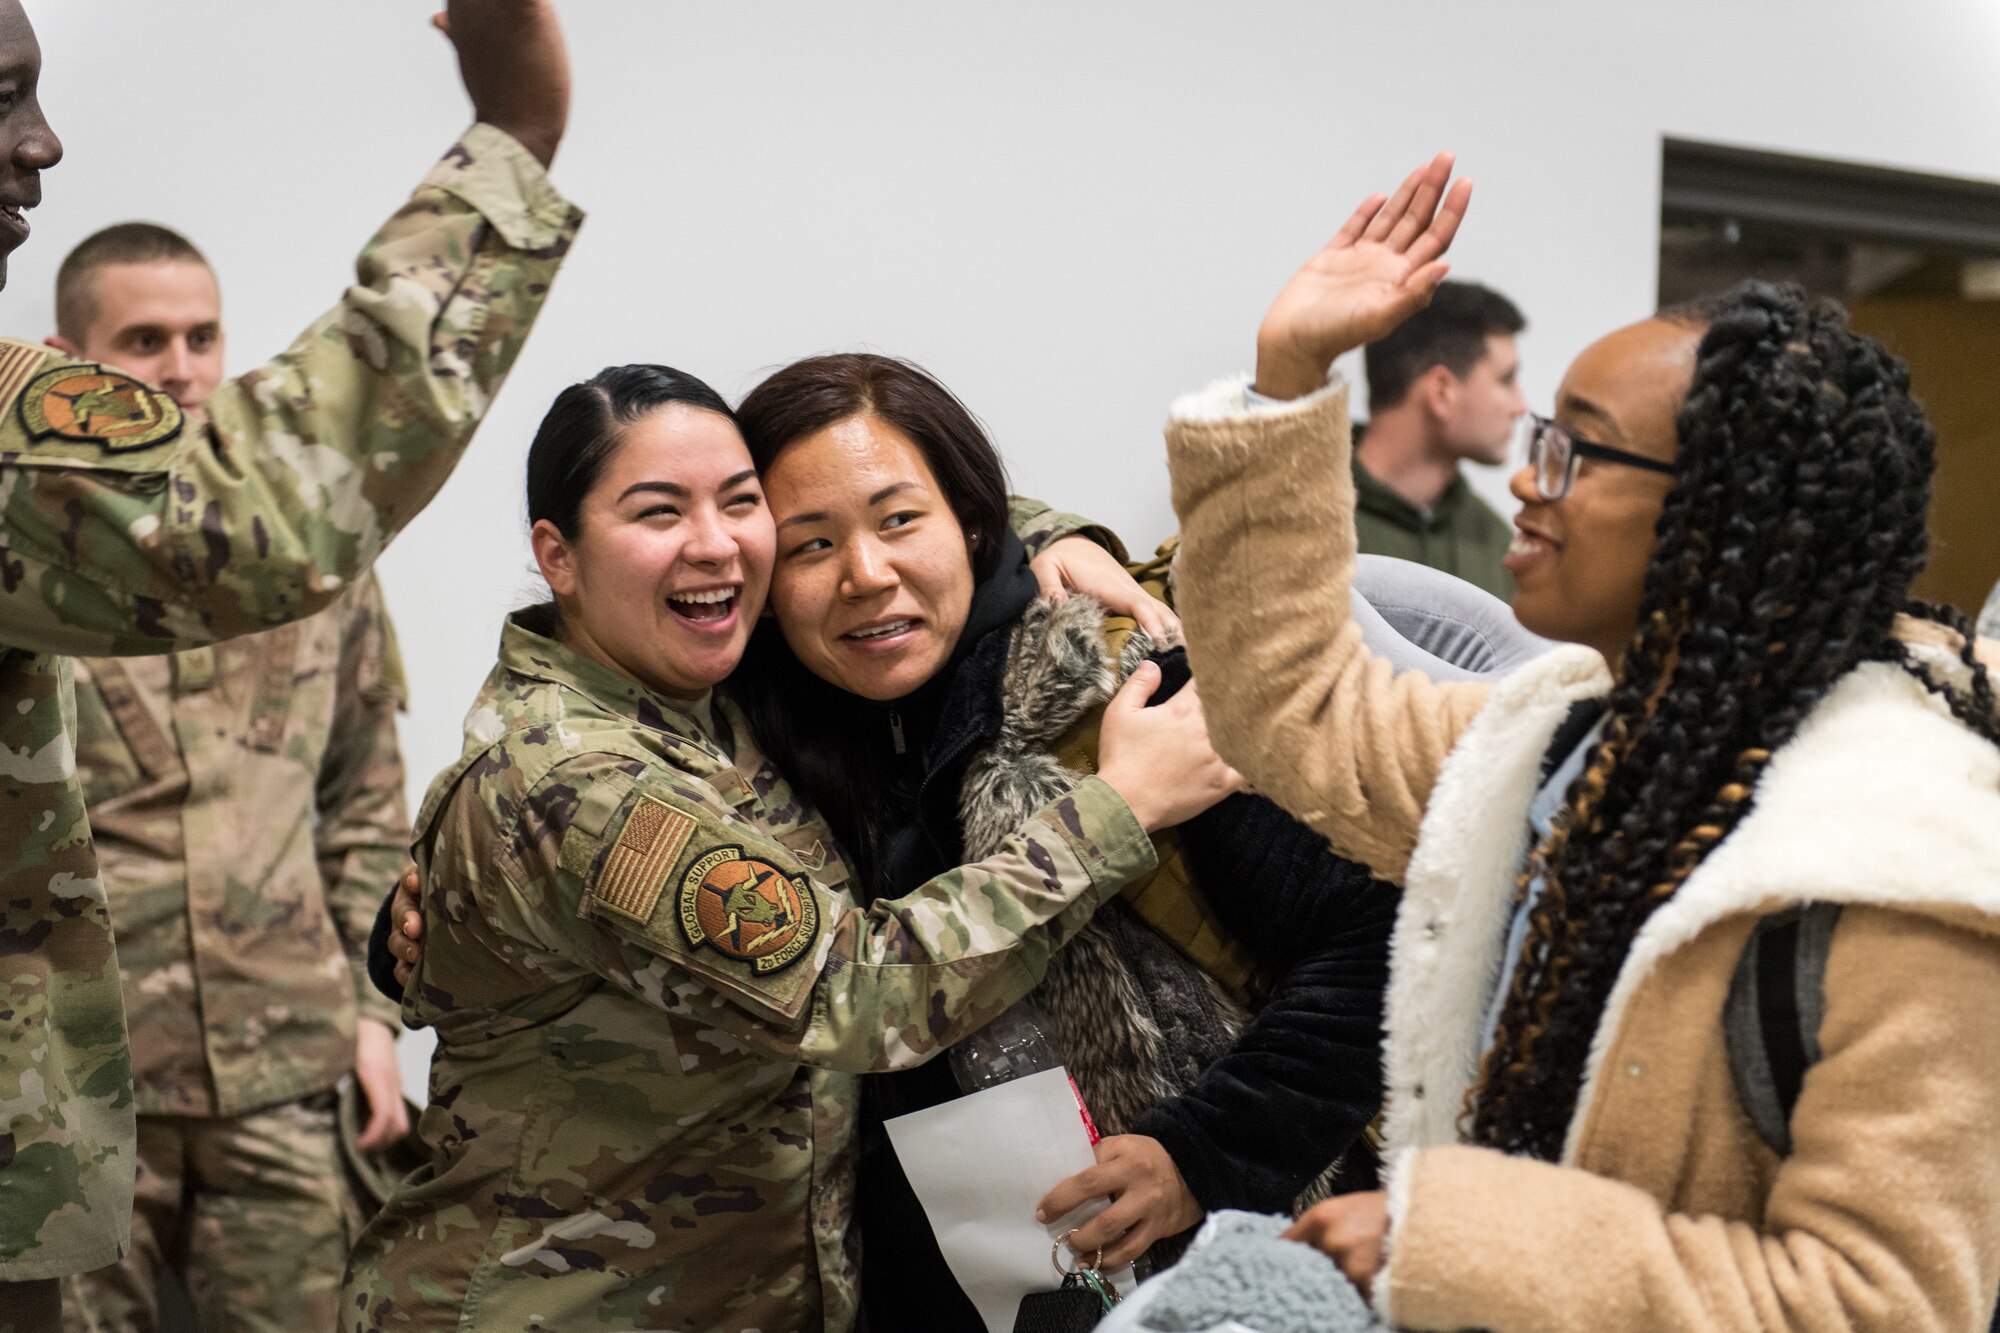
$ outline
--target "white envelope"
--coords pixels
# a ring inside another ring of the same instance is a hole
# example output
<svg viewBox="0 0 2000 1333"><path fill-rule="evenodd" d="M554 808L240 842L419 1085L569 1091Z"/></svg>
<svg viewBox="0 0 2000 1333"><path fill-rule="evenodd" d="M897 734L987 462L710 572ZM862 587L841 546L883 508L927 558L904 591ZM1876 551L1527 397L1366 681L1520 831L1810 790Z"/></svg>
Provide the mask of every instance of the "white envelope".
<svg viewBox="0 0 2000 1333"><path fill-rule="evenodd" d="M990 1333L1011 1333L1020 1300L1029 1293L1054 1289L1062 1280L1050 1258L1055 1239L1103 1209L1109 1201L1097 1198L1045 1226L1034 1219L1036 1204L1060 1181L1095 1164L1094 1154L1066 1071L1058 1067L885 1122L889 1137L955 1278L977 1308ZM1123 1292L1133 1288L1130 1266L1105 1275ZM1064 1262L1073 1265L1074 1257L1063 1251Z"/></svg>

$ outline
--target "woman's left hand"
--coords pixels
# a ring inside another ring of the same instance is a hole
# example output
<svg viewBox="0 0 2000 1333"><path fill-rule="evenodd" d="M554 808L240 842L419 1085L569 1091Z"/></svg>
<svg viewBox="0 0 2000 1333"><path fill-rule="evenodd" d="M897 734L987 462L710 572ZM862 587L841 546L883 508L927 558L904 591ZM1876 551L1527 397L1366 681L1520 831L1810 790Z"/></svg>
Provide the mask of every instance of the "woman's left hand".
<svg viewBox="0 0 2000 1333"><path fill-rule="evenodd" d="M1158 1239L1177 1234L1197 1224L1204 1215L1169 1154L1158 1140L1138 1134L1102 1138L1095 1146L1097 1164L1061 1182L1044 1197L1037 1209L1037 1220L1046 1223L1095 1198L1110 1196L1112 1203L1068 1237L1067 1245L1075 1255L1089 1258L1102 1248L1101 1269L1111 1269L1130 1263Z"/></svg>
<svg viewBox="0 0 2000 1333"><path fill-rule="evenodd" d="M1323 386L1330 364L1343 353L1380 339L1428 303L1449 268L1440 258L1450 245L1469 202L1471 185L1463 180L1446 190L1455 159L1443 152L1408 176L1393 196L1373 195L1363 202L1335 237L1294 275L1267 312L1258 332L1256 390L1267 397L1286 400L1303 396Z"/></svg>
<svg viewBox="0 0 2000 1333"><path fill-rule="evenodd" d="M1117 558L1089 538L1070 535L1052 543L1029 563L1044 598L1060 602L1073 592L1093 596L1115 614L1128 617L1158 643L1175 645L1182 641L1180 622L1171 609L1146 593Z"/></svg>
<svg viewBox="0 0 2000 1333"><path fill-rule="evenodd" d="M1365 1296L1371 1295L1373 1282L1385 1264L1389 1227L1386 1192L1377 1191L1340 1196L1325 1200L1304 1213L1281 1237L1313 1246L1329 1256Z"/></svg>

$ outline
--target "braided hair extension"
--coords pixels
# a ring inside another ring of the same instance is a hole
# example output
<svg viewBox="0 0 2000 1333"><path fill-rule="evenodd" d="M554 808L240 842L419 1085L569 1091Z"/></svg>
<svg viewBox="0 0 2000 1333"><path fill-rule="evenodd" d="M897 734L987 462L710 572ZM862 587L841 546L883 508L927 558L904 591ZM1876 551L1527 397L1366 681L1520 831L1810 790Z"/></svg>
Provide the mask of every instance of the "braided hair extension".
<svg viewBox="0 0 2000 1333"><path fill-rule="evenodd" d="M1839 305L1809 301L1798 288L1751 281L1701 305L1662 312L1663 320L1705 327L1693 382L1677 417L1678 453L1643 585L1640 617L1607 703L1605 729L1545 841L1531 854L1518 886L1543 880L1494 1040L1465 1106L1471 1139L1507 1151L1558 1161L1577 1105L1593 1036L1639 928L1746 813L1761 769L1841 677L1864 661L1894 662L1914 674L1976 732L2000 744L1992 684L1974 656L1972 627L1956 612L1909 603L1908 592L1927 555L1926 519L1936 438L1910 391L1907 367L1872 339L1852 332ZM1896 616L1906 610L1957 631L1970 686L1934 679L1895 635Z"/></svg>

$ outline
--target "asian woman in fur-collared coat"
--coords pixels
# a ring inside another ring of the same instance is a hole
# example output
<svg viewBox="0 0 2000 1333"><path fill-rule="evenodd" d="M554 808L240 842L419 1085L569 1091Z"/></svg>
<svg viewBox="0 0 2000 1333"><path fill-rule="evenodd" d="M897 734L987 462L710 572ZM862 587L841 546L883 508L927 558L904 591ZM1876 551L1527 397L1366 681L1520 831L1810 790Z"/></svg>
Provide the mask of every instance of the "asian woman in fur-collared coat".
<svg viewBox="0 0 2000 1333"><path fill-rule="evenodd" d="M1406 889L1396 931L1385 1048L1389 1190L1319 1204L1294 1231L1336 1258L1398 1328L1526 1333L1823 1330L1882 1333L1986 1330L2000 1275L2000 723L1984 648L1960 614L1908 601L1924 557L1935 440L1901 365L1830 304L1762 283L1610 333L1575 358L1517 476L1516 613L1528 629L1570 642L1497 686L1434 684L1371 659L1346 607L1355 558L1345 388L1327 370L1340 352L1378 337L1426 299L1467 199L1442 156L1387 201L1374 196L1282 292L1261 329L1255 389L1234 380L1178 402L1167 436L1183 544L1177 591L1217 748L1264 791ZM1738 1077L1724 1015L1745 944L1762 920L1804 903L1837 904L1810 1062L1779 1139L1753 1129L1758 1080Z"/></svg>
<svg viewBox="0 0 2000 1333"><path fill-rule="evenodd" d="M976 421L943 387L912 366L878 356L829 356L792 365L752 392L739 411L779 530L773 612L731 687L769 751L824 816L860 871L864 901L969 858L1090 769L1096 714L1128 671L1161 674L1171 689L1185 679L1184 655L1135 634L1114 652L1120 628L1091 600L1038 601L1019 546L1004 528L1004 471ZM1097 1167L1063 1183L1044 1205L1050 1217L1100 1194L1115 1202L1072 1239L1081 1254L1103 1245L1105 1266L1120 1265L1219 1206L1285 1210L1350 1144L1379 1106L1379 1022L1394 891L1327 852L1324 841L1261 798L1235 797L1160 841L1162 870L1106 909L1059 955L1035 996L1105 1138ZM980 1327L946 1269L879 1123L958 1095L947 1061L871 1082L857 1189L866 1320L874 1333ZM1211 906L1193 884L1222 884Z"/></svg>

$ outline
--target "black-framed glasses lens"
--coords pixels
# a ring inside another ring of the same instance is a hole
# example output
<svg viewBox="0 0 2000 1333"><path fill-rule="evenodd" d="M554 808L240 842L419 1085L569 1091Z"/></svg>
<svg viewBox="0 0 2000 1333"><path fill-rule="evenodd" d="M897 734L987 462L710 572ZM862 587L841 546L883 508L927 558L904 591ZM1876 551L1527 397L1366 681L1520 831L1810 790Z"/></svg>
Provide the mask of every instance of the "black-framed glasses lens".
<svg viewBox="0 0 2000 1333"><path fill-rule="evenodd" d="M1545 418L1530 418L1531 424L1529 458L1534 471L1537 490L1543 499L1551 501L1562 499L1569 489L1573 456L1570 437L1560 426Z"/></svg>

